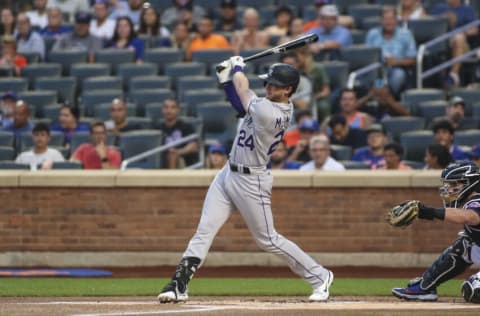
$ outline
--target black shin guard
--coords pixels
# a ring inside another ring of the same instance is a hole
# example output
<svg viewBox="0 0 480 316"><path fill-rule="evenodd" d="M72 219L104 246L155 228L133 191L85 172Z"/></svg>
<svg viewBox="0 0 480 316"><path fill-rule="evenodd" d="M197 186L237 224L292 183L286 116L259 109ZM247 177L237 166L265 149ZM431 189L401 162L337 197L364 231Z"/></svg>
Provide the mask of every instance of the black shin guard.
<svg viewBox="0 0 480 316"><path fill-rule="evenodd" d="M183 293L186 290L188 282L192 279L193 276L201 262L200 258L194 257L183 257L176 269L176 271L172 279L177 281L178 290Z"/></svg>
<svg viewBox="0 0 480 316"><path fill-rule="evenodd" d="M444 282L451 279L465 271L472 263L470 260L465 261L465 258L469 258L471 247L471 242L469 238L465 236L461 236L448 248L442 253L427 271L423 274L420 285L423 290L428 291L436 288Z"/></svg>

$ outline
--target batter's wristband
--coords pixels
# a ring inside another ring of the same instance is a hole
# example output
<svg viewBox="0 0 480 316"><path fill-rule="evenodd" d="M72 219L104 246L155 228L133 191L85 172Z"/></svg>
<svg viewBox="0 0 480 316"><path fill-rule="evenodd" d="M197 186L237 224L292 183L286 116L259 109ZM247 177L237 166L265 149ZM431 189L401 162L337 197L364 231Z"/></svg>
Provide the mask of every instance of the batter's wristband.
<svg viewBox="0 0 480 316"><path fill-rule="evenodd" d="M243 67L239 65L235 65L232 70L232 74L233 74L237 72L243 72Z"/></svg>
<svg viewBox="0 0 480 316"><path fill-rule="evenodd" d="M433 220L436 218L442 220L444 220L445 216L445 208L435 208L422 205L419 209L419 213L418 216L420 219L424 219Z"/></svg>

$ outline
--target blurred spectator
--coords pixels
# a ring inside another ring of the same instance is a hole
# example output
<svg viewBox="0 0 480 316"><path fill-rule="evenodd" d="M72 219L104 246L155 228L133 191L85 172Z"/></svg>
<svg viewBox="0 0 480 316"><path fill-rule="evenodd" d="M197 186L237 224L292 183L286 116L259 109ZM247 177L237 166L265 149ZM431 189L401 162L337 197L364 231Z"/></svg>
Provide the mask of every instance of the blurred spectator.
<svg viewBox="0 0 480 316"><path fill-rule="evenodd" d="M358 110L359 105L358 102L357 95L355 90L346 88L342 92L340 98L340 105L341 115L345 118L347 123L351 128L368 129L373 122L373 118L369 115L365 113ZM326 118L322 124L321 131L327 131L327 127L329 119L330 118Z"/></svg>
<svg viewBox="0 0 480 316"><path fill-rule="evenodd" d="M13 36L15 32L15 16L13 11L11 8L5 7L5 8L1 9L0 16L0 36Z"/></svg>
<svg viewBox="0 0 480 316"><path fill-rule="evenodd" d="M28 104L22 100L18 100L15 106L13 116L13 120L12 124L8 125L2 127L2 130L7 131L13 132L15 134L15 138L18 138L22 133L27 132L31 132L33 128L33 124L30 120L30 112Z"/></svg>
<svg viewBox="0 0 480 316"><path fill-rule="evenodd" d="M33 128L32 132L32 136L34 147L30 150L23 152L17 156L15 162L18 163L25 164L34 165L34 169L40 165L42 169L51 169L53 162L61 162L65 161L64 157L58 150L53 148L49 148L50 138L50 129L48 125L44 123L37 123Z"/></svg>
<svg viewBox="0 0 480 316"><path fill-rule="evenodd" d="M105 126L108 132L113 133L114 137L115 135L114 144L115 146L119 146L120 144L121 133L133 130L138 130L143 128L140 124L129 121L127 115L127 107L124 101L120 99L116 98L111 103L110 111L110 115L111 119L105 122Z"/></svg>
<svg viewBox="0 0 480 316"><path fill-rule="evenodd" d="M220 0L220 12L217 21L215 29L218 32L232 32L241 29L241 25L237 18L237 5L236 0Z"/></svg>
<svg viewBox="0 0 480 316"><path fill-rule="evenodd" d="M188 29L188 25L182 22L177 22L174 27L173 34L168 38L161 38L157 46L162 47L170 47L180 49L186 51L190 44L192 37Z"/></svg>
<svg viewBox="0 0 480 316"><path fill-rule="evenodd" d="M431 144L426 148L424 159L425 165L424 169L444 169L449 163L453 161L452 157L447 148L440 144Z"/></svg>
<svg viewBox="0 0 480 316"><path fill-rule="evenodd" d="M162 111L164 120L160 125L159 128L163 133L165 139L164 143L167 144L171 142L195 133L195 129L192 125L185 122L179 118L180 107L176 99L171 98L167 98L163 103ZM199 148L198 141L191 141L186 144L178 146L174 148L170 148L161 161L165 161L167 169L175 169L183 166L183 164L188 166L194 163L197 159Z"/></svg>
<svg viewBox="0 0 480 316"><path fill-rule="evenodd" d="M318 135L311 138L309 142L309 153L311 160L301 166L299 170L306 171L316 170L333 171L344 171L345 167L335 159L331 157L328 138L324 135Z"/></svg>
<svg viewBox="0 0 480 316"><path fill-rule="evenodd" d="M295 146L297 142L301 139L301 136L299 128L303 120L308 119L313 119L313 116L311 112L312 111L299 109L299 110L294 111L295 122L291 122L293 126L288 130L287 130L283 139L284 140L287 147L288 148Z"/></svg>
<svg viewBox="0 0 480 316"><path fill-rule="evenodd" d="M294 18L294 14L289 6L283 5L277 8L275 12L275 24L271 25L265 27L264 30L268 35L273 36L286 36L291 20Z"/></svg>
<svg viewBox="0 0 480 316"><path fill-rule="evenodd" d="M454 29L465 25L474 21L478 18L477 14L471 6L462 3L462 0L447 0L446 3L441 3L437 2L430 10L430 14L434 16L443 16L448 18L450 29ZM450 42L452 58L458 57L467 52L469 49L468 43L473 44L472 46L478 46L478 38L479 28L477 26L457 34L451 38ZM460 75L461 63L457 63L451 66L450 73L445 77L444 84L445 88L449 88L458 87L460 84Z"/></svg>
<svg viewBox="0 0 480 316"><path fill-rule="evenodd" d="M310 139L314 136L319 133L319 124L315 119L311 118L306 118L301 121L298 128L300 133L300 138L295 145L289 148L289 154L288 159L295 161L306 162L311 159L309 152L309 145Z"/></svg>
<svg viewBox="0 0 480 316"><path fill-rule="evenodd" d="M384 154L384 147L388 140L384 128L379 124L373 124L366 130L367 134L367 142L368 146L362 147L355 150L352 157L352 161L362 162L366 163L373 169L377 168L378 165L385 165Z"/></svg>
<svg viewBox="0 0 480 316"><path fill-rule="evenodd" d="M218 144L213 144L209 146L206 161L206 168L209 169L220 169L224 166L228 159L227 154L225 148L222 144L216 143Z"/></svg>
<svg viewBox="0 0 480 316"><path fill-rule="evenodd" d="M465 117L465 105L466 107L465 101L460 96L455 96L450 99L448 106L445 108L446 116L435 118L431 123L431 128L437 122L443 120L449 120L455 130L459 130L474 129L478 128L478 122L475 120L467 120Z"/></svg>
<svg viewBox="0 0 480 316"><path fill-rule="evenodd" d="M461 149L456 145L454 143L454 129L452 124L447 120L443 120L435 123L433 127L434 136L435 142L442 145L446 147L452 156L453 160L467 160L468 158L467 154Z"/></svg>
<svg viewBox="0 0 480 316"><path fill-rule="evenodd" d="M269 46L269 38L268 34L261 30L260 25L260 19L257 11L253 8L248 8L244 10L243 19L243 29L235 31L232 37L231 41L234 54L239 55L242 50L246 49L250 49L265 48Z"/></svg>
<svg viewBox="0 0 480 316"><path fill-rule="evenodd" d="M394 7L385 7L382 9L381 26L370 29L367 34L366 41L366 45L370 47L377 47L381 48L383 61L386 67L387 75L388 85L392 93L398 98L403 91L408 87L409 78L408 73L416 63L416 44L412 33L407 29L397 26L397 16Z"/></svg>
<svg viewBox="0 0 480 316"><path fill-rule="evenodd" d="M115 27L115 20L109 18L109 4L108 0L95 0L94 9L94 14L93 18L90 23L90 34L99 38L104 42L105 42L112 38L114 33Z"/></svg>
<svg viewBox="0 0 480 316"><path fill-rule="evenodd" d="M13 122L15 107L16 104L18 99L16 94L13 92L9 91L2 95L0 102L1 120L1 124L2 128L3 128L12 124Z"/></svg>
<svg viewBox="0 0 480 316"><path fill-rule="evenodd" d="M55 7L47 9L48 22L47 26L40 31L40 35L47 37L52 37L57 38L66 33L71 33L74 29L68 25L64 25L63 20L62 11L58 8Z"/></svg>
<svg viewBox="0 0 480 316"><path fill-rule="evenodd" d="M330 85L329 78L322 63L315 62L312 54L306 47L295 50L298 62L298 68L301 73L307 76L311 80L314 106L316 112L316 116L320 119L322 119L330 113L330 104L328 99L330 94Z"/></svg>
<svg viewBox="0 0 480 316"><path fill-rule="evenodd" d="M161 20L165 25L170 26L177 22L184 22L188 25L194 24L198 24L205 15L207 13L203 7L194 4L194 0L172 0L172 6L165 9L161 17Z"/></svg>
<svg viewBox="0 0 480 316"><path fill-rule="evenodd" d="M111 19L117 19L121 17L128 17L132 22L136 31L140 23L140 17L144 4L144 0L127 0L125 1L120 1L114 8L110 16Z"/></svg>
<svg viewBox="0 0 480 316"><path fill-rule="evenodd" d="M51 129L53 131L58 131L64 133L64 144L65 148L69 149L71 141L72 135L78 132L85 132L90 130L89 126L88 124L79 122L80 114L78 107L67 104L63 104L61 107L58 122L52 124Z"/></svg>
<svg viewBox="0 0 480 316"><path fill-rule="evenodd" d="M306 109L311 110L312 100L312 92L313 86L312 82L309 77L302 73L300 73L300 80L296 90L290 97L290 101L294 104L294 109ZM299 70L299 64L298 55L294 52L288 52L280 56L280 62L285 63L291 65Z"/></svg>
<svg viewBox="0 0 480 316"><path fill-rule="evenodd" d="M340 59L339 49L347 47L352 44L352 37L350 31L346 28L338 24L338 19L339 13L338 8L334 5L326 5L321 8L320 14L321 26L310 29L309 33L317 34L319 38L317 42L310 45L310 50L315 54L319 56L318 58L322 60L327 59L333 60L334 59Z"/></svg>
<svg viewBox="0 0 480 316"><path fill-rule="evenodd" d="M320 27L321 25L321 10L323 6L333 4L334 0L315 0L314 3L316 12L318 13L318 17L314 20L313 20L306 22L303 26L303 32L307 33L307 32L316 27ZM354 20L352 16L344 15L339 15L338 18L338 23L343 26L347 28L353 28L354 22Z"/></svg>
<svg viewBox="0 0 480 316"><path fill-rule="evenodd" d="M295 39L303 35L303 19L299 17L295 17L290 20L286 34L282 36L279 40L279 44L281 44Z"/></svg>
<svg viewBox="0 0 480 316"><path fill-rule="evenodd" d="M15 76L21 76L21 69L27 65L27 61L25 57L17 53L17 46L15 38L11 36L4 36L2 39L2 54L0 58L0 65L5 65L13 67L15 71Z"/></svg>
<svg viewBox="0 0 480 316"><path fill-rule="evenodd" d="M33 10L26 12L26 14L30 20L31 25L38 30L45 28L47 25L48 20L47 15L47 4L48 0L33 0Z"/></svg>
<svg viewBox="0 0 480 316"><path fill-rule="evenodd" d="M374 169L381 170L411 170L412 168L402 162L403 153L404 153L403 147L399 144L395 143L389 143L384 146L384 154L385 164L381 164L377 165Z"/></svg>
<svg viewBox="0 0 480 316"><path fill-rule="evenodd" d="M386 87L381 88L377 87L373 87L367 94L358 101L358 109L368 114L374 118L374 121L379 122L383 119L387 117L398 116L409 116L410 113L406 106L397 101Z"/></svg>
<svg viewBox="0 0 480 316"><path fill-rule="evenodd" d="M141 12L140 19L140 24L138 34L147 35L163 38L163 37L170 38L170 31L166 27L162 25L159 14L155 8L146 3L143 8Z"/></svg>
<svg viewBox="0 0 480 316"><path fill-rule="evenodd" d="M480 143L473 146L472 146L471 150L468 154L468 155L473 162L480 168Z"/></svg>
<svg viewBox="0 0 480 316"><path fill-rule="evenodd" d="M277 145L277 146L271 155L270 159L269 168L274 169L286 169L290 170L299 169L301 165L301 163L294 161L288 160L288 152L287 147L284 140L282 139Z"/></svg>
<svg viewBox="0 0 480 316"><path fill-rule="evenodd" d="M79 146L72 155L71 161L83 163L83 169L119 169L121 162L121 155L119 151L111 146L107 146L106 143L107 135L105 126L103 122L95 122L90 126L91 143L84 143Z"/></svg>
<svg viewBox="0 0 480 316"><path fill-rule="evenodd" d="M408 27L408 20L416 20L424 18L426 15L425 9L424 9L420 0L400 0L398 5L397 14L397 19L401 23L403 27Z"/></svg>
<svg viewBox="0 0 480 316"><path fill-rule="evenodd" d="M63 14L65 14L68 16L67 21L68 22L72 21L73 18L76 12L85 12L89 11L90 7L89 0L67 0L69 1L61 0L48 0L47 8L59 8Z"/></svg>
<svg viewBox="0 0 480 316"><path fill-rule="evenodd" d="M43 39L37 32L32 30L29 18L25 13L19 13L17 17L17 34L16 38L17 40L17 50L19 54L34 52L39 54L41 60L44 60L45 56L45 44Z"/></svg>
<svg viewBox="0 0 480 316"><path fill-rule="evenodd" d="M227 39L222 35L213 33L214 29L214 22L210 17L206 16L201 19L198 25L198 35L193 38L186 52L186 60L189 61L191 60L193 52L198 51L210 49L230 49L231 47Z"/></svg>
<svg viewBox="0 0 480 316"><path fill-rule="evenodd" d="M84 12L77 12L75 15L75 19L74 32L62 35L55 43L52 48L53 51L71 50L75 50L84 51L88 52L88 58L89 62L94 62L94 56L95 52L101 49L103 45L101 39L98 38L90 34L89 29L91 18L91 14Z"/></svg>
<svg viewBox="0 0 480 316"><path fill-rule="evenodd" d="M129 17L121 17L117 19L115 30L114 34L110 42L107 46L111 48L116 48L133 50L135 53L135 61L140 64L143 60L144 52L144 44L142 40L138 38L134 29L132 22Z"/></svg>
<svg viewBox="0 0 480 316"><path fill-rule="evenodd" d="M331 144L349 146L354 150L367 145L367 135L365 131L361 129L357 128L351 128L347 123L345 117L340 114L338 114L331 117L328 124L331 130L330 141Z"/></svg>

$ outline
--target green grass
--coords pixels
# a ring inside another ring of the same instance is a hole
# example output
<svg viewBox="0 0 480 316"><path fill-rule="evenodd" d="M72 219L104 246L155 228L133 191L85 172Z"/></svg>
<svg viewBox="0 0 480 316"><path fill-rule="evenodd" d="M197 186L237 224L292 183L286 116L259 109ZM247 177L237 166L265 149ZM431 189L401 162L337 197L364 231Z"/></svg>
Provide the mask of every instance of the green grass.
<svg viewBox="0 0 480 316"><path fill-rule="evenodd" d="M168 280L155 278L48 278L0 278L0 296L6 297L11 296L149 296L156 295ZM310 294L311 290L310 286L300 279L278 278L197 278L192 281L189 286L190 295L204 296L305 296ZM348 295L361 296L389 296L391 288L407 285L408 279L335 279L331 289L331 296L344 296ZM461 280L451 280L439 288L439 294L443 296L460 296Z"/></svg>

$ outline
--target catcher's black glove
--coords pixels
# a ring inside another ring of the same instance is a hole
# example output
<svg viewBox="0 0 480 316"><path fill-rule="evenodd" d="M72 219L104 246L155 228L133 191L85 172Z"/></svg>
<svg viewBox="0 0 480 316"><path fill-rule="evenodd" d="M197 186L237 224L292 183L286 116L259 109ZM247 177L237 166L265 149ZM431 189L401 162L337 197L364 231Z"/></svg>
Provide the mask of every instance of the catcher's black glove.
<svg viewBox="0 0 480 316"><path fill-rule="evenodd" d="M421 206L421 202L417 200L410 200L395 206L388 211L386 219L389 224L395 227L400 227L404 228L408 226L418 217L420 210Z"/></svg>

